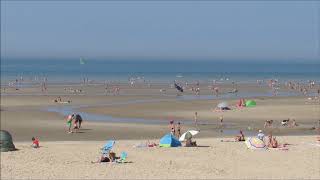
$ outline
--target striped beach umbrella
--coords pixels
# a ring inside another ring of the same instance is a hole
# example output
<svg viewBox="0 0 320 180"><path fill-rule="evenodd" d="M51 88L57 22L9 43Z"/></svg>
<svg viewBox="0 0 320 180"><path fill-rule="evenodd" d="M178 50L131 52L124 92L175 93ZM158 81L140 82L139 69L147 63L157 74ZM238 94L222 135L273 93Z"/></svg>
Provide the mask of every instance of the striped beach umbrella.
<svg viewBox="0 0 320 180"><path fill-rule="evenodd" d="M249 137L245 142L245 143L249 149L265 149L266 147L265 143L261 140L256 137Z"/></svg>

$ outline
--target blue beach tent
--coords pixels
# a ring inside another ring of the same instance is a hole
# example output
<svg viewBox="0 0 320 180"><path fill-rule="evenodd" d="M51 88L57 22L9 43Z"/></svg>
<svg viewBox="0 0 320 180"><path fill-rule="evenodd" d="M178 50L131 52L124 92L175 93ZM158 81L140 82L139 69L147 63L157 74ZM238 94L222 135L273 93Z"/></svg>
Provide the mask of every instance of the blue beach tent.
<svg viewBox="0 0 320 180"><path fill-rule="evenodd" d="M162 147L176 147L181 146L181 142L174 136L170 133L167 134L160 139L160 141L159 146Z"/></svg>

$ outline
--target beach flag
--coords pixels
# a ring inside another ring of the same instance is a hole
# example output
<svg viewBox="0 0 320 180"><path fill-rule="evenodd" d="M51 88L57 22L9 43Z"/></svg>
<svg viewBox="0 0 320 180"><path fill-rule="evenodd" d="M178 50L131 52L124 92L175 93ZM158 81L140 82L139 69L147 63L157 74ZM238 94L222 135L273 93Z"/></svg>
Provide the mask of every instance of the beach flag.
<svg viewBox="0 0 320 180"><path fill-rule="evenodd" d="M80 60L80 65L84 65L85 63L84 59L81 57Z"/></svg>

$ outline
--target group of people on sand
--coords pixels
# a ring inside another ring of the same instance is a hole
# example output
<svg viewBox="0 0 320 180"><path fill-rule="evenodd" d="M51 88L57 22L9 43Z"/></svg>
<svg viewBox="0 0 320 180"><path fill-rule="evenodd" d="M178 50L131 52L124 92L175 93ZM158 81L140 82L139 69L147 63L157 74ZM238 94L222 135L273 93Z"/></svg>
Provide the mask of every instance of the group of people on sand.
<svg viewBox="0 0 320 180"><path fill-rule="evenodd" d="M290 90L295 90L299 92L305 94L303 95L308 95L309 92L316 88L316 82L313 80L309 80L305 83L290 81L285 82L285 87L286 87ZM320 96L320 89L317 89L318 96Z"/></svg>
<svg viewBox="0 0 320 180"><path fill-rule="evenodd" d="M112 86L112 87L107 83L105 83L105 94L106 96L110 94L117 95L121 94L120 93L120 87L118 86Z"/></svg>
<svg viewBox="0 0 320 180"><path fill-rule="evenodd" d="M257 136L257 138L264 142L267 146L269 148L282 148L287 146L288 145L287 143L281 144L279 144L275 136L274 137L271 133L269 134L267 140L265 136L265 135L262 130L259 130ZM239 135L236 136L235 139L236 142L245 141L245 137L242 130L240 130Z"/></svg>
<svg viewBox="0 0 320 180"><path fill-rule="evenodd" d="M281 121L281 125L284 126L294 127L298 126L298 125L295 119L289 118ZM274 120L266 120L264 124L264 128L272 127L273 125Z"/></svg>
<svg viewBox="0 0 320 180"><path fill-rule="evenodd" d="M53 100L53 102L58 103L71 103L71 100L63 101L61 97L59 95L57 98Z"/></svg>
<svg viewBox="0 0 320 180"><path fill-rule="evenodd" d="M282 126L289 126L293 127L298 126L298 125L295 120L296 119L292 119L288 118L289 119L282 120L281 123Z"/></svg>
<svg viewBox="0 0 320 180"><path fill-rule="evenodd" d="M69 115L68 115L66 119L66 124L67 122L68 131L66 132L70 133L74 133L73 132L74 129L75 132L81 128L81 125L83 120L81 116L78 114L74 113ZM73 129L72 131L72 122L74 125Z"/></svg>
<svg viewBox="0 0 320 180"><path fill-rule="evenodd" d="M271 135L273 134L271 132L268 136L268 139L266 140L265 136L262 130L259 130L259 132L257 136L257 138L261 140L266 144L268 148L282 148L287 146L288 144L286 143L282 144L278 143L278 142L275 136Z"/></svg>
<svg viewBox="0 0 320 180"><path fill-rule="evenodd" d="M239 99L239 100L236 106L239 108L247 107L246 106L246 102L244 98L243 98Z"/></svg>

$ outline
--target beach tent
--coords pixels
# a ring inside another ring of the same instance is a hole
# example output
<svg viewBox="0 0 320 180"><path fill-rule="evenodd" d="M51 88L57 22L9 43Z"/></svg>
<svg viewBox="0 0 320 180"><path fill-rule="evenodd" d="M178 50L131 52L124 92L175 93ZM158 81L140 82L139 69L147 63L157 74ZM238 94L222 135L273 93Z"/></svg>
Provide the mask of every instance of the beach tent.
<svg viewBox="0 0 320 180"><path fill-rule="evenodd" d="M200 132L195 130L194 130L190 130L181 135L181 138L180 136L179 141L184 141L184 140L192 138L194 136Z"/></svg>
<svg viewBox="0 0 320 180"><path fill-rule="evenodd" d="M11 134L8 131L2 130L0 132L0 148L1 152L13 151L16 150L15 145L13 143Z"/></svg>
<svg viewBox="0 0 320 180"><path fill-rule="evenodd" d="M160 139L160 141L159 146L162 147L176 147L181 146L181 142L174 136L170 133L167 134Z"/></svg>
<svg viewBox="0 0 320 180"><path fill-rule="evenodd" d="M220 108L227 108L228 107L228 103L226 102L222 102L218 104L217 107Z"/></svg>
<svg viewBox="0 0 320 180"><path fill-rule="evenodd" d="M266 149L266 146L264 142L258 138L256 137L249 137L245 142L246 146L250 149L259 149L263 150Z"/></svg>
<svg viewBox="0 0 320 180"><path fill-rule="evenodd" d="M252 100L249 100L245 102L246 107L252 107L256 106L256 102Z"/></svg>

